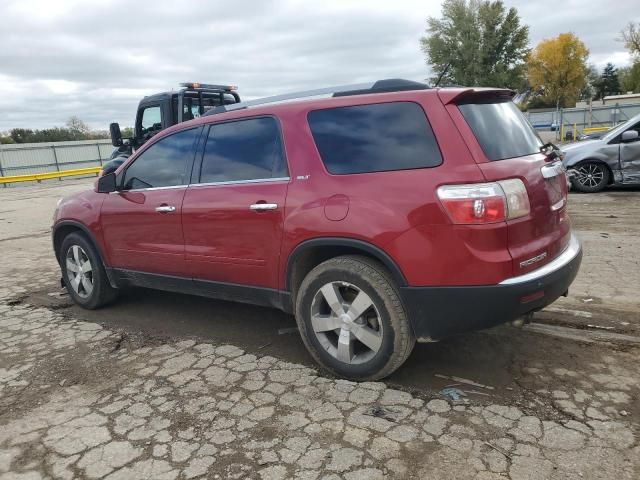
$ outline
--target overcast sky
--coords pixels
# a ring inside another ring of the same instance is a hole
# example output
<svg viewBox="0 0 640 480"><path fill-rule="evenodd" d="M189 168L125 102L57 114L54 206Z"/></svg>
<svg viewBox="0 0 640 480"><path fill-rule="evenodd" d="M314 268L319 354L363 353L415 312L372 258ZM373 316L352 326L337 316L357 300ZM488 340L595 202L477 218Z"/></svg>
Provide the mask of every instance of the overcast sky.
<svg viewBox="0 0 640 480"><path fill-rule="evenodd" d="M420 0L328 0L318 1L296 0L181 0L127 1L123 0L0 0L0 132L14 127L42 128L62 124L75 114L95 128L106 129L110 121L118 121L123 126L132 125L137 103L143 95L176 88L181 81L237 84L242 98L253 98L296 90L394 77L423 80L431 75L419 47L419 37L424 33L426 17L440 15L440 1ZM516 6L524 23L529 24L531 45L565 31L575 32L591 51L590 61L601 68L609 60L622 67L631 60L616 37L628 20L640 21L639 0L598 1L590 0L504 0L507 6Z"/></svg>

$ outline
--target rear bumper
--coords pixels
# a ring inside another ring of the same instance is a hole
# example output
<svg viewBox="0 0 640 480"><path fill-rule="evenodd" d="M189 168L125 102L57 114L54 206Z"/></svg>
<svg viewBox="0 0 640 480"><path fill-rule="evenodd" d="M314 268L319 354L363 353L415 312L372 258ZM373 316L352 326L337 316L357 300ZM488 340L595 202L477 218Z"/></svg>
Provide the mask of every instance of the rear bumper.
<svg viewBox="0 0 640 480"><path fill-rule="evenodd" d="M481 286L431 287L403 287L400 292L404 305L408 312L416 338L420 341L436 340L459 333L487 328L514 320L523 315L544 308L566 293L577 274L582 258L582 249L579 240L573 234L569 244L561 254L552 261L540 268L524 275L510 278L496 285Z"/></svg>

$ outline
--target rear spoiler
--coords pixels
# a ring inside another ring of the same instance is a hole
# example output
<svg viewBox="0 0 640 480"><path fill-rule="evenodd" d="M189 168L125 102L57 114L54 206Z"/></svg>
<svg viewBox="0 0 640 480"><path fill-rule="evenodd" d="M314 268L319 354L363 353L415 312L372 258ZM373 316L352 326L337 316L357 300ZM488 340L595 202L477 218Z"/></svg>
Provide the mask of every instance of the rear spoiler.
<svg viewBox="0 0 640 480"><path fill-rule="evenodd" d="M440 88L438 91L438 95L441 101L445 104L454 104L472 102L476 101L481 102L485 100L493 99L507 101L512 100L516 93L515 90L495 88Z"/></svg>

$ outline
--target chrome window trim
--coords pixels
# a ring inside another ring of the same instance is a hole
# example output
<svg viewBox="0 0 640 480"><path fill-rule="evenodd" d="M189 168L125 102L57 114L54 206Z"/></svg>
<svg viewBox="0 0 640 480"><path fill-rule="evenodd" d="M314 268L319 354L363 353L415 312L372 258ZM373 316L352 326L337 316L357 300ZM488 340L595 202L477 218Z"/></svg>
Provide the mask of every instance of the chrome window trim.
<svg viewBox="0 0 640 480"><path fill-rule="evenodd" d="M183 188L185 188L189 185L183 184L179 185L175 185L158 187L152 187L136 189L127 189L119 190L115 192L109 192L112 193L118 193L118 194L130 192L139 192L148 191L165 190Z"/></svg>
<svg viewBox="0 0 640 480"><path fill-rule="evenodd" d="M190 187L215 186L234 185L248 184L261 183L268 183L284 181L289 181L291 177L278 177L274 178L264 178L260 179L240 180L233 181L213 182L198 183L194 183L187 185Z"/></svg>
<svg viewBox="0 0 640 480"><path fill-rule="evenodd" d="M581 251L581 245L579 240L572 232L571 237L568 245L563 252L550 262L543 266L526 274L515 277L509 278L499 283L499 285L513 285L536 280L549 274L563 267L572 261Z"/></svg>

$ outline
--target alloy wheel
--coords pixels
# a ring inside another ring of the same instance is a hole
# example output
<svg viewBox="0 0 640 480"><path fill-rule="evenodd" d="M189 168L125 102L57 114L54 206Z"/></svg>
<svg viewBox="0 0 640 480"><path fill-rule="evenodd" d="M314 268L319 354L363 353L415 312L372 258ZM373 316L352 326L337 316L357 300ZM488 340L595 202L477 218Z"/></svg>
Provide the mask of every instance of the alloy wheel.
<svg viewBox="0 0 640 480"><path fill-rule="evenodd" d="M319 289L315 295L311 307L311 322L314 333L319 342L328 353L339 361L349 364L357 364L366 362L373 358L381 348L383 336L383 327L379 312L370 296L355 285L345 282L332 282L326 284Z"/></svg>
<svg viewBox="0 0 640 480"><path fill-rule="evenodd" d="M66 272L69 283L77 295L83 298L88 298L91 294L93 290L93 268L90 260L86 252L78 245L73 245L67 250L66 257Z"/></svg>
<svg viewBox="0 0 640 480"><path fill-rule="evenodd" d="M602 183L605 176L604 166L595 163L589 163L575 168L577 174L576 179L579 184L588 188L593 188L597 187Z"/></svg>

